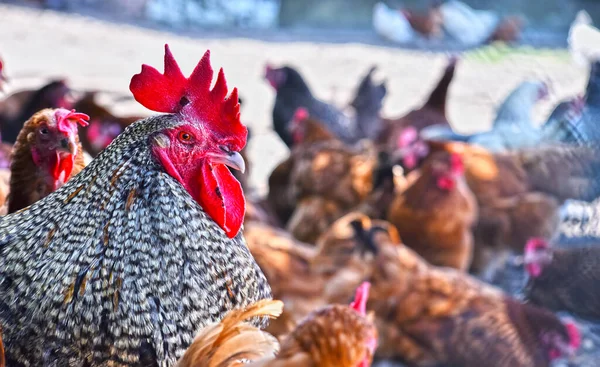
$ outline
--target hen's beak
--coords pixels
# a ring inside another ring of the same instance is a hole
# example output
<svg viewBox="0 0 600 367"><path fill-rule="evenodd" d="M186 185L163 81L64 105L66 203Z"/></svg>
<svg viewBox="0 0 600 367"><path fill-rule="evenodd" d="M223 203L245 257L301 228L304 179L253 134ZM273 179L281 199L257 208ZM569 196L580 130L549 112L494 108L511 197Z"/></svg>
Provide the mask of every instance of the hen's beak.
<svg viewBox="0 0 600 367"><path fill-rule="evenodd" d="M223 164L232 168L238 170L242 173L246 172L245 171L245 162L243 158L239 152L231 152L227 153L211 153L210 158L212 163Z"/></svg>
<svg viewBox="0 0 600 367"><path fill-rule="evenodd" d="M77 145L74 140L68 137L64 137L58 142L57 151L60 151L68 153L74 155L77 153Z"/></svg>

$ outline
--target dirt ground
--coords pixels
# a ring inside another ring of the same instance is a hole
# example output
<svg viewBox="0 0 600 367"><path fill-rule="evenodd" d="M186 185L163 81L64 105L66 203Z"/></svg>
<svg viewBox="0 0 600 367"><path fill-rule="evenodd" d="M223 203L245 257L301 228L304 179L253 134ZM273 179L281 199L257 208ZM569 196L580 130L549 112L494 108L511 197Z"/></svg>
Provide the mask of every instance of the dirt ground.
<svg viewBox="0 0 600 367"><path fill-rule="evenodd" d="M346 104L359 79L371 65L378 65L378 77L387 79L388 93L385 101L384 116L396 117L421 103L439 78L447 56L443 54L353 43L328 43L297 41L290 37L281 37L276 41L267 41L237 36L231 37L193 37L128 25L111 23L86 17L0 4L0 54L5 61L7 74L12 78L11 90L36 86L51 77L67 77L74 88L81 89L99 89L129 95L128 86L131 76L138 72L143 62L162 69L163 44L168 42L185 73L189 73L207 48L211 50L213 67L224 67L229 86L237 86L245 102L242 112L243 121L252 128L254 137L250 143L250 158L253 164L251 181L260 192L264 192L267 175L278 161L285 157L288 151L271 129L271 110L275 93L262 78L266 61L276 64L288 63L298 67L317 96L342 106ZM552 81L552 95L535 110L535 121L542 121L559 100L581 92L586 81L586 70L572 64L569 58L532 53L506 57L497 62L486 62L476 58L467 58L460 63L449 94L449 119L461 131L484 130L491 122L497 105L521 80L539 78ZM118 113L146 112L142 107L133 102L110 103Z"/></svg>

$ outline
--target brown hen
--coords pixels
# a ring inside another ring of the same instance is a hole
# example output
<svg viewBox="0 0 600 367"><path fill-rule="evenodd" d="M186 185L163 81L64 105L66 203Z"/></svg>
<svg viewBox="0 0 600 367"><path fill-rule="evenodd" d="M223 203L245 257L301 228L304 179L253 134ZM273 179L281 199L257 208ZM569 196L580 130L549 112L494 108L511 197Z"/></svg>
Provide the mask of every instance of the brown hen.
<svg viewBox="0 0 600 367"><path fill-rule="evenodd" d="M11 166L10 187L8 201L8 213L12 213L28 206L52 193L77 174L85 167L83 149L77 133L77 125L87 126L88 115L62 109L44 109L31 117L24 125L17 138L14 148Z"/></svg>
<svg viewBox="0 0 600 367"><path fill-rule="evenodd" d="M378 236L371 233L366 237L372 242L363 244L357 251L372 249L372 254L364 258L371 270L372 294L368 309L375 312L379 335L379 347L377 353L378 357L398 359L412 366L448 365L466 367L488 366L499 367L548 367L551 360L573 354L580 345L579 332L574 324L564 324L551 312L534 306L520 303L499 290L455 269L432 266L407 247L389 242L388 236Z"/></svg>
<svg viewBox="0 0 600 367"><path fill-rule="evenodd" d="M473 194L467 185L464 175L464 166L461 157L454 153L439 152L432 155L420 170L420 175L413 184L395 198L388 211L388 220L397 227L405 244L413 249L432 264L440 266L447 266L466 271L471 263L473 248L472 228L477 220L477 204Z"/></svg>
<svg viewBox="0 0 600 367"><path fill-rule="evenodd" d="M600 270L598 266L600 259L600 249L597 245L580 248L564 249L552 248L546 239L534 238L526 243L524 259L526 269L529 275L529 280L525 289L526 299L534 304L556 311L567 311L580 316L593 319L600 319L600 298L595 290L600 282Z"/></svg>
<svg viewBox="0 0 600 367"><path fill-rule="evenodd" d="M325 306L311 313L282 341L279 352L276 340L268 334L244 322L250 318L258 316L277 317L281 310L282 305L280 301L263 300L243 310L233 310L218 324L209 325L197 336L176 367L237 367L242 365L252 367L369 367L377 344L377 332L374 325L366 317L366 306L368 295L369 284L365 283L358 288L355 299L350 306L336 305Z"/></svg>

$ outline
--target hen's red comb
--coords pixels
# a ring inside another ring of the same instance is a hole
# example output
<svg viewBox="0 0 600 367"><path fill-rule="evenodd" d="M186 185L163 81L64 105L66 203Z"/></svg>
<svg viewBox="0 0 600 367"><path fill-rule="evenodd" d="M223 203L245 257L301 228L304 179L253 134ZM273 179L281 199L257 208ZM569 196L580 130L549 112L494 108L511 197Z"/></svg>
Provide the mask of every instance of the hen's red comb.
<svg viewBox="0 0 600 367"><path fill-rule="evenodd" d="M412 126L407 126L409 127L404 128L401 132L397 139L397 147L400 148L404 148L410 145L418 139L418 133L417 129Z"/></svg>
<svg viewBox="0 0 600 367"><path fill-rule="evenodd" d="M89 125L89 116L83 113L79 113L74 110L69 110L62 108L58 108L54 114L58 130L66 134L69 134L77 131L77 124L84 127Z"/></svg>
<svg viewBox="0 0 600 367"><path fill-rule="evenodd" d="M464 170L464 164L462 156L458 153L455 152L451 153L450 160L451 170L456 173L462 173Z"/></svg>
<svg viewBox="0 0 600 367"><path fill-rule="evenodd" d="M567 333L569 337L569 345L571 348L573 352L577 351L581 345L581 334L578 327L573 321L570 321L565 323L565 327L567 331Z"/></svg>
<svg viewBox="0 0 600 367"><path fill-rule="evenodd" d="M156 112L171 113L180 113L188 118L207 125L213 130L238 138L239 151L245 144L247 129L240 121L240 109L237 88L233 89L231 94L227 97L228 90L223 70L220 68L214 88L210 89L212 83L213 71L210 62L210 50L207 50L188 79L183 75L168 46L165 44L164 69L163 74L151 66L143 65L140 73L133 76L130 83L130 89L135 99L145 107Z"/></svg>
<svg viewBox="0 0 600 367"><path fill-rule="evenodd" d="M370 282L363 282L357 289L355 295L355 299L350 305L350 307L357 311L362 315L366 315L366 306L369 295L370 286Z"/></svg>
<svg viewBox="0 0 600 367"><path fill-rule="evenodd" d="M293 120L296 121L302 121L308 118L309 117L309 113L307 109L303 107L298 107L295 112L294 115Z"/></svg>
<svg viewBox="0 0 600 367"><path fill-rule="evenodd" d="M528 240L525 246L525 253L530 253L540 249L547 249L550 247L548 243L545 239L537 237L533 237Z"/></svg>

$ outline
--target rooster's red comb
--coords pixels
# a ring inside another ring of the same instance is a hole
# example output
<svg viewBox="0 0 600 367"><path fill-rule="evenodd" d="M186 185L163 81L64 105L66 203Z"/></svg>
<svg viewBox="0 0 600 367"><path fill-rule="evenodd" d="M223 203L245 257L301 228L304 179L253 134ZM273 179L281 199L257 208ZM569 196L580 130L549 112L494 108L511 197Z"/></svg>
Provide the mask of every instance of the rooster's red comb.
<svg viewBox="0 0 600 367"><path fill-rule="evenodd" d="M355 299L350 305L350 307L357 311L362 315L366 315L366 306L369 295L370 286L370 282L363 282L357 289L355 295Z"/></svg>
<svg viewBox="0 0 600 367"><path fill-rule="evenodd" d="M163 74L151 66L143 65L140 73L133 76L130 83L130 89L135 99L145 107L156 112L171 113L180 113L187 118L207 125L212 129L234 137L240 138L241 149L245 144L247 129L240 121L240 109L237 88L233 89L232 93L227 97L228 90L223 70L220 68L214 88L210 88L213 77L213 71L210 61L210 50L206 51L188 79L183 75L168 46L165 44L164 69Z"/></svg>
<svg viewBox="0 0 600 367"><path fill-rule="evenodd" d="M83 113L79 113L74 110L69 110L62 108L58 108L54 113L55 118L57 127L59 131L68 134L77 131L77 124L84 127L89 125L89 116Z"/></svg>

